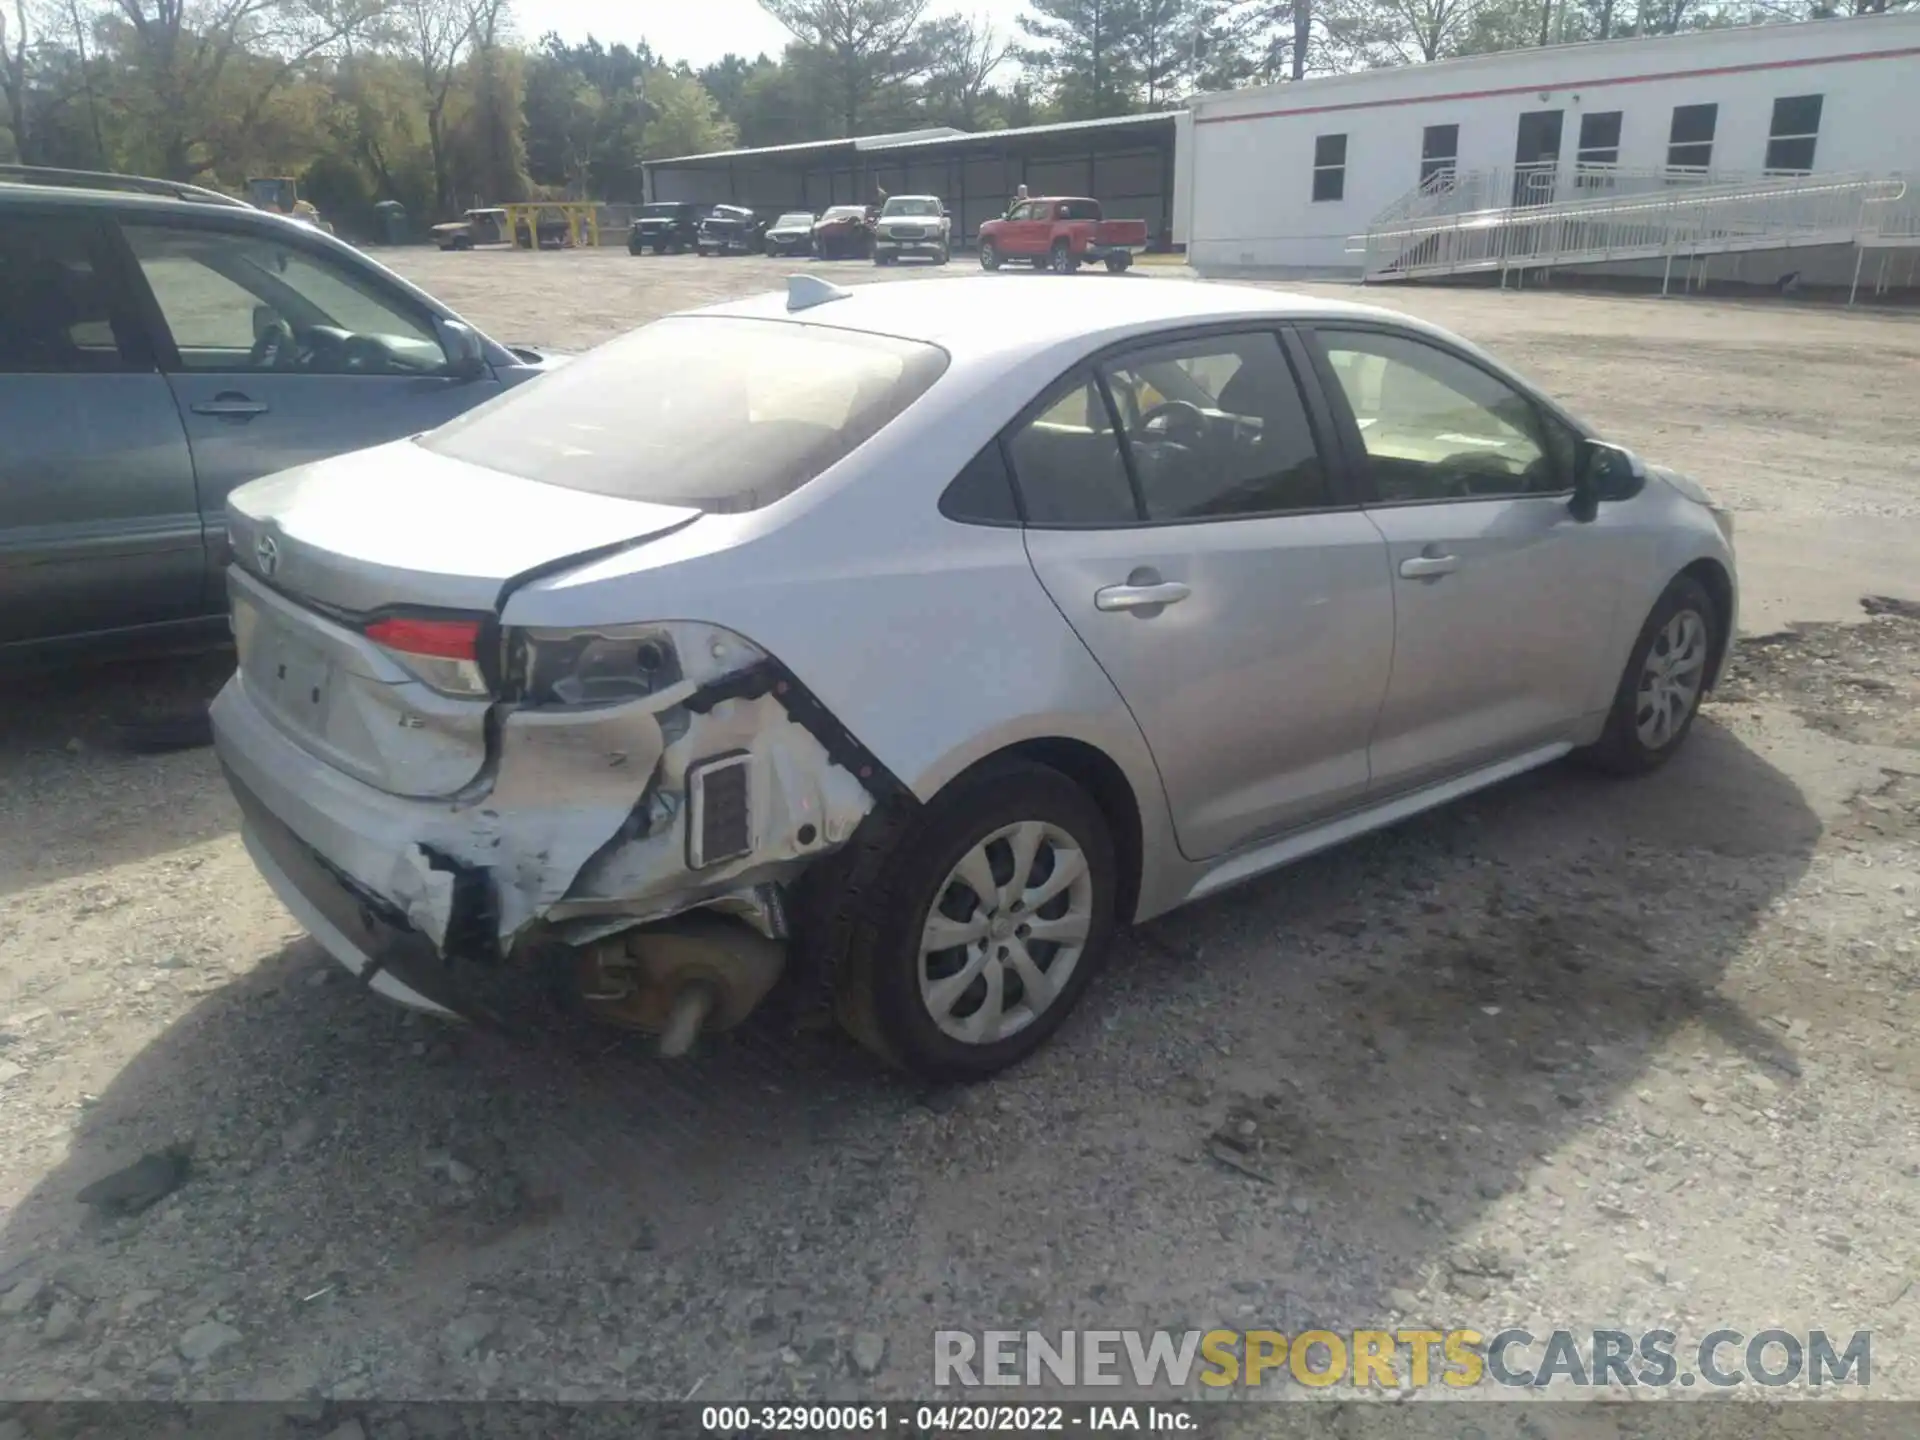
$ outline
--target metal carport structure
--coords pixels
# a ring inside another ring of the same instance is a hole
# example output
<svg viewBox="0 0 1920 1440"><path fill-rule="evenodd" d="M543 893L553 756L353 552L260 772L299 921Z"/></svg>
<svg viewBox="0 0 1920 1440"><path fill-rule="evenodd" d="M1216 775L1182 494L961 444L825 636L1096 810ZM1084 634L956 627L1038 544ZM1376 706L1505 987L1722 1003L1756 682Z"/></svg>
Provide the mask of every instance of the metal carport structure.
<svg viewBox="0 0 1920 1440"><path fill-rule="evenodd" d="M1020 184L1033 195L1084 195L1099 200L1111 216L1146 220L1152 248L1166 249L1173 241L1176 131L1182 112L1158 113L981 132L940 129L820 141L655 160L642 164L648 199L742 204L763 210L806 209L817 213L832 204L875 203L880 193L941 195L955 218L956 244L970 244L981 223L1003 214Z"/></svg>

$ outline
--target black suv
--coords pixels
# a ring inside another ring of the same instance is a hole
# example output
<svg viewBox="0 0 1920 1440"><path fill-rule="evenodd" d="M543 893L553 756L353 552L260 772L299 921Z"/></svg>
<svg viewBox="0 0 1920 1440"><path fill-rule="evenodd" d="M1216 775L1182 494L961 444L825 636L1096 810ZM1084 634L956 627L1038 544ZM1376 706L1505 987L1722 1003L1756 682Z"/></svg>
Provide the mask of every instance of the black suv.
<svg viewBox="0 0 1920 1440"><path fill-rule="evenodd" d="M728 205L716 205L700 224L697 248L700 254L757 253L762 247L764 234L770 223L768 217L758 216L750 208Z"/></svg>
<svg viewBox="0 0 1920 1440"><path fill-rule="evenodd" d="M675 253L698 244L700 221L710 207L692 202L657 202L646 204L632 222L628 240L629 254L638 256L650 248L656 254Z"/></svg>

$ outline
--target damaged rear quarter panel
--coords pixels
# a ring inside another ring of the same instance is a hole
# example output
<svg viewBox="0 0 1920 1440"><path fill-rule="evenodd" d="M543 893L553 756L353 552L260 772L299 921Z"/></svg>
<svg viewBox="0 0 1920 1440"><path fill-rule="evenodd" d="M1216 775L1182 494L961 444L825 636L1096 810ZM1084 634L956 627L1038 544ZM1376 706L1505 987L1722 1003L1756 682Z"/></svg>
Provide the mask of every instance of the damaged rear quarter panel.
<svg viewBox="0 0 1920 1440"><path fill-rule="evenodd" d="M460 812L468 821L464 831L424 837L401 852L385 889L445 953L487 923L487 947L508 951L535 921L551 921L561 938L576 939L668 915L796 873L811 855L838 848L872 807L880 783L867 766L837 764L826 743L791 713L803 694L751 643L703 624L636 627L634 638L666 638L679 656L683 677L644 698L612 705L527 704L502 706L495 768ZM692 872L687 847L688 771L700 761L737 752L748 758L749 851ZM481 918L460 906L460 871L479 871L487 882L468 891L488 896L495 913ZM528 641L569 638L534 631ZM612 638L627 627L601 627Z"/></svg>
<svg viewBox="0 0 1920 1440"><path fill-rule="evenodd" d="M913 797L925 803L975 761L1027 740L1069 739L1089 745L1116 762L1132 789L1140 817L1144 885L1137 912L1162 908L1184 892L1163 790L1144 738L1116 690L1037 581L1019 528L955 523L938 513L939 494L1004 422L1057 371L1044 359L1045 376L1023 376L1017 369L957 385L952 372L885 430L808 485L757 511L712 515L639 548L536 580L513 594L502 615L505 625L583 629L610 620L693 615L747 638L783 664ZM946 415L909 424L936 404Z"/></svg>
<svg viewBox="0 0 1920 1440"><path fill-rule="evenodd" d="M647 788L665 747L657 712L672 696L664 695L589 712L524 710L509 713L501 723L498 760L489 790L471 803L452 805L435 821L415 826L414 841L401 850L385 877L364 876L405 910L409 919L444 952L453 918L454 877L440 860L490 873L498 938L504 946L565 893L579 869L624 825Z"/></svg>

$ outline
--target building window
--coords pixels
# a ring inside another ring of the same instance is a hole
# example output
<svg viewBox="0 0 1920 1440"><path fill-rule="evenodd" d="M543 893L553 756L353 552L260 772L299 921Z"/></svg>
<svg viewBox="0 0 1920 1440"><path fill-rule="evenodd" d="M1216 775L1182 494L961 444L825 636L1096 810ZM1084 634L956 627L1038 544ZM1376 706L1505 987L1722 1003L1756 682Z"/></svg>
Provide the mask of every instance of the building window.
<svg viewBox="0 0 1920 1440"><path fill-rule="evenodd" d="M1314 202L1343 200L1347 142L1346 134L1317 136L1315 146L1312 197Z"/></svg>
<svg viewBox="0 0 1920 1440"><path fill-rule="evenodd" d="M1420 172L1420 186L1423 191L1451 190L1453 186L1453 178L1457 165L1459 126L1455 124L1428 126L1424 128Z"/></svg>
<svg viewBox="0 0 1920 1440"><path fill-rule="evenodd" d="M1672 114L1668 160L1668 170L1704 172L1710 168L1718 104L1676 106Z"/></svg>
<svg viewBox="0 0 1920 1440"><path fill-rule="evenodd" d="M1608 189L1613 185L1612 171L1617 168L1622 124L1622 111L1585 113L1581 118L1576 163L1576 185L1583 189Z"/></svg>
<svg viewBox="0 0 1920 1440"><path fill-rule="evenodd" d="M1774 102L1764 169L1771 173L1809 173L1812 169L1823 103L1821 95L1776 98Z"/></svg>

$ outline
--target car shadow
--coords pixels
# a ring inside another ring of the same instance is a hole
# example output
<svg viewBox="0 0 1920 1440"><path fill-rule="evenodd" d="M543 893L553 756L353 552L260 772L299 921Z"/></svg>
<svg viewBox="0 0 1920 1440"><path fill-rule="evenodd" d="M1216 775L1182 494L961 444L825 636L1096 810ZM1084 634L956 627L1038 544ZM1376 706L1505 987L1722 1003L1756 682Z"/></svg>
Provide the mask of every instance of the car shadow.
<svg viewBox="0 0 1920 1440"><path fill-rule="evenodd" d="M0 1272L42 1272L80 1310L80 1339L54 1348L0 1335L0 1392L200 1396L644 1395L925 1394L935 1327L1272 1325L1282 1330L1387 1324L1389 1289L1426 1289L1437 1311L1464 1302L1432 1268L1551 1157L1596 1126L1677 1033L1694 1026L1789 1088L1797 1070L1789 1042L1721 991L1722 978L1771 904L1803 874L1823 826L1793 781L1708 717L1683 755L1655 777L1621 784L1554 766L1128 933L1078 1016L1027 1066L971 1090L929 1092L879 1071L835 1032L795 1035L754 1023L687 1062L659 1062L640 1038L546 1018L513 1035L443 1029L375 1003L304 940L271 952L136 1053L76 1118L65 1149L0 1232ZM195 1169L183 1189L137 1217L101 1219L75 1203L79 1189L160 1144L192 1139ZM242 1333L231 1351L183 1371L174 1338L210 1317ZM885 1366L850 1368L845 1345L862 1330L889 1337ZM461 1316L487 1334L470 1346L446 1339Z"/></svg>
<svg viewBox="0 0 1920 1440"><path fill-rule="evenodd" d="M11 670L0 678L9 702L0 708L0 793L22 800L0 812L0 896L200 843L232 829L233 812L202 732L206 707L234 668L231 650L217 649L118 662Z"/></svg>

